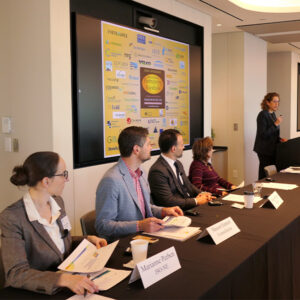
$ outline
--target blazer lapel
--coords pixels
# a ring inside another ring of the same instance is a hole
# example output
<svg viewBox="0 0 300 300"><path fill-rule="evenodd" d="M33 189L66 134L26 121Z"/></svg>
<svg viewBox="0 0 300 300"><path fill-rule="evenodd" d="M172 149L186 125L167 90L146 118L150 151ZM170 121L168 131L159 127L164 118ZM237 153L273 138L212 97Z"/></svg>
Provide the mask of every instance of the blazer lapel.
<svg viewBox="0 0 300 300"><path fill-rule="evenodd" d="M134 182L132 177L131 176L127 167L121 158L120 157L119 163L119 167L120 171L123 176L123 179L127 188L128 191L131 196L132 199L136 205L139 210L141 214L141 216L143 216L138 199L137 192L136 193Z"/></svg>
<svg viewBox="0 0 300 300"><path fill-rule="evenodd" d="M184 194L180 185L179 184L177 176L175 175L168 162L161 156L160 157L161 163L165 166L172 177L176 187L179 192L184 196Z"/></svg>
<svg viewBox="0 0 300 300"><path fill-rule="evenodd" d="M44 226L37 221L32 221L31 223L34 228L36 231L49 247L58 255L61 260L63 260L63 255L59 250L51 238L48 233L45 229Z"/></svg>
<svg viewBox="0 0 300 300"><path fill-rule="evenodd" d="M140 178L140 182L144 198L144 202L145 206L146 217L152 217L153 215L150 205L150 193L147 180L145 177L144 172Z"/></svg>

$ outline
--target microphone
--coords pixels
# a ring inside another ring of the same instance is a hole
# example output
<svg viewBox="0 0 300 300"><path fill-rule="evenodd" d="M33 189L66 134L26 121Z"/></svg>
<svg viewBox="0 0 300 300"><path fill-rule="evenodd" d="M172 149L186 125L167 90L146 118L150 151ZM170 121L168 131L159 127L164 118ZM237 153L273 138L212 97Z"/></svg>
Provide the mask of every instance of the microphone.
<svg viewBox="0 0 300 300"><path fill-rule="evenodd" d="M67 229L64 229L62 233L62 237L61 235L62 239L63 239L67 237L69 232Z"/></svg>

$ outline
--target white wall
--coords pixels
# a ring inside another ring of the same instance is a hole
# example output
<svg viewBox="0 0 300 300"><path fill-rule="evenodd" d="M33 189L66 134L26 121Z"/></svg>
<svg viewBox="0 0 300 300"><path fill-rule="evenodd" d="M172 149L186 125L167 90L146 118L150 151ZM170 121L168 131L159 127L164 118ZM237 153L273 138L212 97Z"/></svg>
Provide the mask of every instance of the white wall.
<svg viewBox="0 0 300 300"><path fill-rule="evenodd" d="M245 182L250 183L256 181L258 177L258 168L259 164L257 156L253 149L256 133L256 117L261 109L260 104L263 97L266 93L267 79L267 43L264 41L246 33L244 37L245 52L244 53L244 66L245 70L244 75L244 146L245 158L244 162L245 178Z"/></svg>
<svg viewBox="0 0 300 300"><path fill-rule="evenodd" d="M241 32L214 34L212 40L212 127L216 133L215 144L228 147L228 180L238 185L243 179L248 184L257 179L258 167L258 161L254 152L253 148L256 130L256 117L260 108L259 104L266 90L266 68L267 50L265 42L249 34ZM238 124L238 130L234 131L234 123Z"/></svg>
<svg viewBox="0 0 300 300"><path fill-rule="evenodd" d="M31 0L24 1L16 0L1 0L0 5L0 66L0 83L1 87L0 108L0 117L7 116L13 117L13 130L11 134L0 134L0 188L1 192L0 211L9 204L19 199L23 192L8 182L14 165L21 164L29 154L36 151L53 149L52 132L52 117L50 71L50 44L49 1ZM19 139L19 152L4 152L4 135Z"/></svg>
<svg viewBox="0 0 300 300"><path fill-rule="evenodd" d="M66 162L70 173L70 181L66 186L63 196L73 228L73 233L81 234L79 219L85 212L94 209L95 192L97 184L111 164L107 164L80 169L72 170L73 155L72 151L71 100L70 34L69 0L0 0L0 44L1 80L2 94L0 98L0 116L12 116L14 123L14 130L11 135L18 138L20 143L20 151L16 153L8 153L3 151L3 134L0 134L0 160L1 170L0 177L1 199L0 210L18 199L23 193L9 183L8 179L14 166L23 162L31 152L43 150L52 150L60 153ZM210 135L211 113L211 18L174 0L139 1L139 2L195 23L204 26L204 108L205 117L204 128L205 135ZM186 151L182 160L187 171L192 158L191 151ZM144 167L147 171L155 158L146 163Z"/></svg>
<svg viewBox="0 0 300 300"><path fill-rule="evenodd" d="M279 109L277 115L282 114L283 116L283 121L280 126L280 133L281 137L286 138L294 138L300 136L300 132L297 132L297 92L298 64L300 61L300 55L296 53L292 52L276 52L268 54L268 92L275 91L280 94L280 104Z"/></svg>

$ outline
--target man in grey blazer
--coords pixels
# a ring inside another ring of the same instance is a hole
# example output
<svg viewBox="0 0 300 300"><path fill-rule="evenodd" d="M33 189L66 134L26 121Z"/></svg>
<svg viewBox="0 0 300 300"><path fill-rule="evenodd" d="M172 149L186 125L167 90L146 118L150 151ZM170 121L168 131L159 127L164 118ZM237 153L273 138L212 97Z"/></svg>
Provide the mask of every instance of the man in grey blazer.
<svg viewBox="0 0 300 300"><path fill-rule="evenodd" d="M131 126L124 129L120 134L118 140L119 148L121 156L117 164L116 164L106 172L99 184L96 193L96 219L95 226L97 234L111 241L123 236L141 231L152 232L161 230L163 222L160 218L170 215L177 216L183 214L179 207L160 207L150 204L150 192L149 187L145 173L140 169L140 165L151 158L151 142L148 136L148 130L142 127Z"/></svg>
<svg viewBox="0 0 300 300"><path fill-rule="evenodd" d="M168 206L172 206L176 205L181 207L184 210L192 208L198 205L204 204L211 200L212 197L210 193L201 193L201 191L190 182L185 173L183 166L178 158L182 157L184 145L182 136L178 130L172 129L167 129L160 134L159 141L159 146L162 154L152 166L150 169L148 178L150 186L152 199L156 205Z"/></svg>

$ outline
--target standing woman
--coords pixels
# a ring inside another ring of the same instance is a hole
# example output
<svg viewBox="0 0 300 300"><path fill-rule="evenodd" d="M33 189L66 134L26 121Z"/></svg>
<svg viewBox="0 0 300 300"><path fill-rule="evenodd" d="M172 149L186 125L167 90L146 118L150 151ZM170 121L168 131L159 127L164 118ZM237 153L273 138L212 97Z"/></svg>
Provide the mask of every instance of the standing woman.
<svg viewBox="0 0 300 300"><path fill-rule="evenodd" d="M22 166L15 166L10 181L17 186L29 186L28 191L22 198L5 209L0 215L2 258L4 266L6 281L6 286L10 286L47 294L52 294L62 287L66 287L78 294L84 294L84 290L93 293L98 291L97 286L85 276L55 272L58 265L72 252L72 242L80 241L84 237L70 237L70 223L66 214L63 201L60 196L68 179L68 173L64 160L55 152L36 152L28 157ZM93 236L87 236L88 240L98 247L107 245L106 240Z"/></svg>
<svg viewBox="0 0 300 300"><path fill-rule="evenodd" d="M283 120L282 116L276 117L275 113L278 109L280 100L278 93L273 92L266 94L261 104L262 111L258 114L257 119L257 130L255 142L254 146L254 150L257 154L259 159L259 180L265 177L264 167L270 165L275 165L276 159L276 147L278 143L285 141L285 140L280 138L280 124Z"/></svg>

